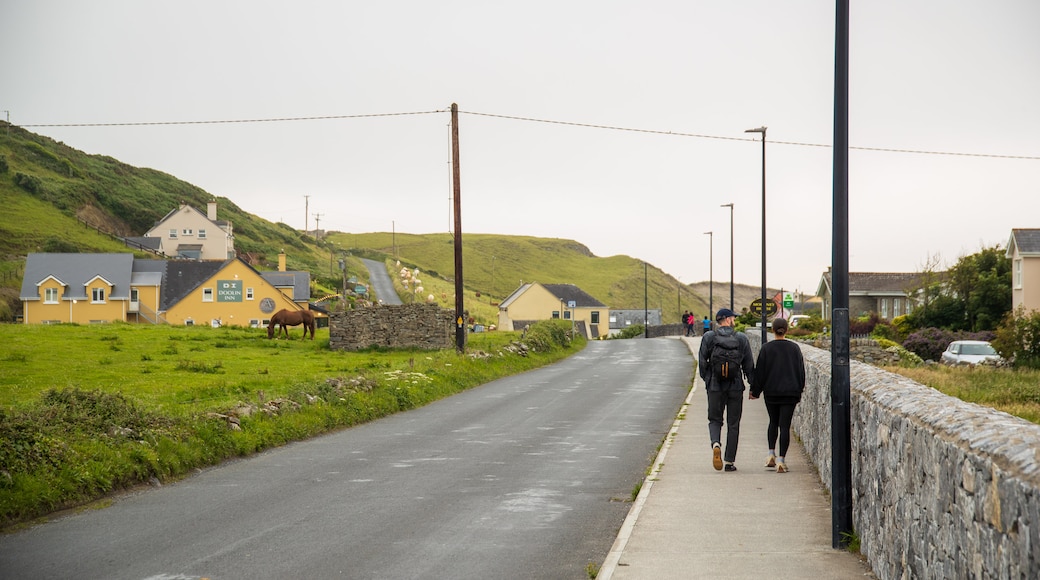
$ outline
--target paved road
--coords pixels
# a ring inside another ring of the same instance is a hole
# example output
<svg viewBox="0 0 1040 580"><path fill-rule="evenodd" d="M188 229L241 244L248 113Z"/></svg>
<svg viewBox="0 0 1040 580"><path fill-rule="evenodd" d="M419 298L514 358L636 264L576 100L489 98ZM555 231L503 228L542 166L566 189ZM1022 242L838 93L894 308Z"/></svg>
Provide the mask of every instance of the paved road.
<svg viewBox="0 0 1040 580"><path fill-rule="evenodd" d="M608 552L627 513L633 488L642 480L689 389L693 358L680 340L594 341L582 352L556 365L493 382L420 409L213 468L179 483L125 497L106 509L83 513L0 538L0 577L11 578L195 579L322 578L582 579L587 563L600 564Z"/></svg>
<svg viewBox="0 0 1040 580"><path fill-rule="evenodd" d="M401 305L402 301L395 291L390 277L383 262L361 258L369 272L369 279L376 298L384 304L391 305Z"/></svg>

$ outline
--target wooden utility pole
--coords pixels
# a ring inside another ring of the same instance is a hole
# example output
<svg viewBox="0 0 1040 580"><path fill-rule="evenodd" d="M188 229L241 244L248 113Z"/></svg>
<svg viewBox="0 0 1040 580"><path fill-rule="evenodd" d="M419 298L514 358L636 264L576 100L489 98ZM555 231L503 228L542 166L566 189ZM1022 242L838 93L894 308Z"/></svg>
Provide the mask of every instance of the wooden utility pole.
<svg viewBox="0 0 1040 580"><path fill-rule="evenodd" d="M309 195L304 195L305 199L305 224L304 233L306 234L309 229Z"/></svg>
<svg viewBox="0 0 1040 580"><path fill-rule="evenodd" d="M456 347L458 352L464 352L466 329L463 288L462 234L461 221L461 195L459 157L458 112L458 105L454 103L451 106L451 138L454 205L454 253L455 267Z"/></svg>

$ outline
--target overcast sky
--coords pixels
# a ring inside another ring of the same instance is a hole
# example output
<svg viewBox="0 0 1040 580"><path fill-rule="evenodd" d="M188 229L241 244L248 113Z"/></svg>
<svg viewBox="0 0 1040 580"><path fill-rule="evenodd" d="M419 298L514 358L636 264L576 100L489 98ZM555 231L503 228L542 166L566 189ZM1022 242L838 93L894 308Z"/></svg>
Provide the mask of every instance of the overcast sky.
<svg viewBox="0 0 1040 580"><path fill-rule="evenodd" d="M437 233L451 230L450 104L460 107L462 232L573 238L601 257L623 254L648 262L688 283L709 279L709 231L714 231L714 280L729 281L730 202L734 203L736 281L757 286L761 281L761 144L744 129L768 126L766 157L768 286L813 292L831 260L834 3L818 0L542 1L271 1L5 0L0 11L0 54L4 54L0 106L13 123L90 153L164 171L272 221L349 232ZM1035 0L853 0L850 40L850 271L914 272L936 254L946 266L984 246L1005 245L1012 228L1040 228L1040 3ZM263 120L250 123L189 122Z"/></svg>

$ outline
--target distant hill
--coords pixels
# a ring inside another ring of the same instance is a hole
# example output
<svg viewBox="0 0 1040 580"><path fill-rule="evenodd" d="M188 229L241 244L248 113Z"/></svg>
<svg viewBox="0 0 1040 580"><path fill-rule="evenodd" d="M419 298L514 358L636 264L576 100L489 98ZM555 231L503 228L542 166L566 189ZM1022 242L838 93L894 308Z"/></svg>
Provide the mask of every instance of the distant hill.
<svg viewBox="0 0 1040 580"><path fill-rule="evenodd" d="M313 296L336 291L342 275L332 264L332 258L348 252L348 272L366 280L368 274L358 258L396 259L447 281L454 278L454 247L450 234L360 233L328 232L320 241L283 223L274 223L245 212L230 199L218 197L161 171L130 166L110 157L86 154L49 138L0 122L0 197L5 211L0 212L0 320L10 321L20 309L18 298L25 255L34 252L129 252L118 236L139 236L183 202L203 211L210 200L218 203L218 218L233 222L236 250L259 269L275 269L278 251L285 249L289 269L310 271L315 285ZM574 283L610 307L628 309L661 308L664 322L676 322L682 310L691 310L701 317L708 312L707 282L687 286L651 264L644 275L643 261L627 256L596 257L581 243L571 240L485 234L463 234L463 268L466 293L480 293L488 303L503 299L523 282ZM758 296L756 288L737 285L740 301ZM715 283L715 306L720 308L723 292L728 302L728 282L723 289Z"/></svg>

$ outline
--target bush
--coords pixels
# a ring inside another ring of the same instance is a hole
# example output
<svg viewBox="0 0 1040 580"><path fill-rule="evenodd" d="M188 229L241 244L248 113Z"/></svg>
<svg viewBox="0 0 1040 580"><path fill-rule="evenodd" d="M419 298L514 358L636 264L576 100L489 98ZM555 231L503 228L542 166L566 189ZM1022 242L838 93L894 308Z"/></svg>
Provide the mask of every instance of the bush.
<svg viewBox="0 0 1040 580"><path fill-rule="evenodd" d="M641 337L645 334L645 329L644 325L632 325L625 328L619 333L613 336L612 338L625 339Z"/></svg>
<svg viewBox="0 0 1040 580"><path fill-rule="evenodd" d="M1032 312L1028 314L1021 306L1017 311L1008 314L997 329L993 345L1002 356L1013 361L1015 366L1022 366L1030 368L1040 368L1040 312Z"/></svg>
<svg viewBox="0 0 1040 580"><path fill-rule="evenodd" d="M536 352L547 352L558 346L569 347L572 339L572 322L558 319L539 321L533 324L527 330L523 340Z"/></svg>

